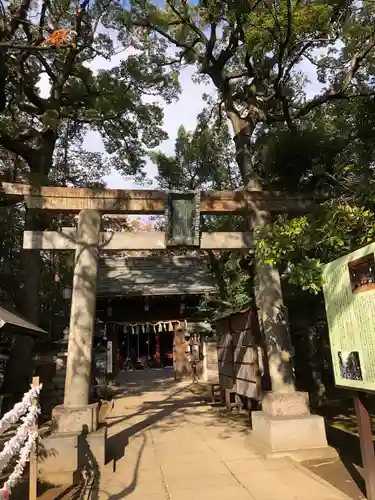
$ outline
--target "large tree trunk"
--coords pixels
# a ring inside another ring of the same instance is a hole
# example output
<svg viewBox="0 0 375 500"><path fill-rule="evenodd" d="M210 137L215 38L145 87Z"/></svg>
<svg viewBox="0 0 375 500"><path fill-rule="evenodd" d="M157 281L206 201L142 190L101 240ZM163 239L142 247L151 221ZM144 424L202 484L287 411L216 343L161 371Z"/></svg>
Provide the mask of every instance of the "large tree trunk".
<svg viewBox="0 0 375 500"><path fill-rule="evenodd" d="M22 251L21 262L21 276L19 292L16 299L17 310L27 319L39 327L40 317L40 281L42 269L42 263L39 249ZM24 335L18 335L13 341L5 372L1 391L6 394L13 394L15 399L26 390L31 382L34 366L32 359L35 342L35 338ZM30 170L30 182L34 187L48 184L48 175L52 167L52 161L57 135L53 130L44 134L44 145L40 150L28 158ZM27 209L25 217L25 230L45 230L46 216Z"/></svg>
<svg viewBox="0 0 375 500"><path fill-rule="evenodd" d="M260 327L263 334L267 352L270 379L273 391L282 392L290 392L294 390L294 382L291 347L289 328L286 320L279 272L275 266L264 264L255 259L255 299L258 312ZM245 189L256 191L262 191L262 186L252 167L251 137L254 131L254 122L240 118L237 113L229 110L228 115L233 127L236 152L236 158ZM254 202L251 207L249 222L250 230L254 231L258 227L264 226L269 220L269 214L263 210Z"/></svg>
<svg viewBox="0 0 375 500"><path fill-rule="evenodd" d="M252 168L252 161L251 138L255 128L253 123L247 120L240 118L237 113L230 111L226 111L231 122L233 129L236 154L236 159L243 183L245 188L253 190L262 190L261 184L258 178Z"/></svg>
<svg viewBox="0 0 375 500"><path fill-rule="evenodd" d="M17 295L16 302L17 311L31 322L37 325L39 324L40 302L40 277L42 270L42 263L39 250L28 250L22 252L21 261L21 281L19 291ZM32 358L35 341L33 337L25 335L19 335L14 338L10 352L10 356L7 364L1 391L6 394L14 394L15 398L26 390L30 384L34 366L33 365ZM25 229L33 229L41 227L42 223L40 216L27 210L25 221Z"/></svg>

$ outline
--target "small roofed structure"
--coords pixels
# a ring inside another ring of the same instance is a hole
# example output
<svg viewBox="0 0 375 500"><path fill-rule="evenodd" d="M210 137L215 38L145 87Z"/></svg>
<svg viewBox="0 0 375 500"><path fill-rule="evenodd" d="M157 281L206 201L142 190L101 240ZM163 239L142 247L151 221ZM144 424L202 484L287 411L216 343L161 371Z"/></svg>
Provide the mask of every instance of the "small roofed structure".
<svg viewBox="0 0 375 500"><path fill-rule="evenodd" d="M0 306L0 333L3 333L7 335L21 334L39 337L43 335L47 335L46 331L20 316L18 313L10 311Z"/></svg>
<svg viewBox="0 0 375 500"><path fill-rule="evenodd" d="M210 296L217 294L217 286L207 267L205 259L199 256L161 256L103 258L100 262L98 272L96 318L104 323L105 336L113 343L114 350L117 345L123 359L152 359L159 365L169 364L173 360L175 332L179 329L183 329L184 337L188 337L190 332L202 332L205 315L199 308L200 303ZM209 324L204 324L204 329L211 330ZM187 356L184 345L183 356ZM114 359L113 363L117 366L118 361Z"/></svg>

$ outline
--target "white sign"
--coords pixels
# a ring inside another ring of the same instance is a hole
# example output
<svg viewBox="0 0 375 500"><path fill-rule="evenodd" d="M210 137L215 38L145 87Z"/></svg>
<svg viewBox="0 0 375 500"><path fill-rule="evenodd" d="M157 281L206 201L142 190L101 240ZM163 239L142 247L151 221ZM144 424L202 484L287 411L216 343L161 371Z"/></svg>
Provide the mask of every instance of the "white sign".
<svg viewBox="0 0 375 500"><path fill-rule="evenodd" d="M107 373L112 374L113 368L113 346L112 341L107 341Z"/></svg>

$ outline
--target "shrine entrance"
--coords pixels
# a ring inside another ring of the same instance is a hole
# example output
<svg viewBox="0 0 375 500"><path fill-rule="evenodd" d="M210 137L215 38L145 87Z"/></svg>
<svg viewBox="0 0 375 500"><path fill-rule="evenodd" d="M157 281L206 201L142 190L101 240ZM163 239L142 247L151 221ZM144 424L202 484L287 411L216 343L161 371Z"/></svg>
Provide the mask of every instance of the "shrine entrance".
<svg viewBox="0 0 375 500"><path fill-rule="evenodd" d="M69 461L74 445L71 435L86 431L91 450L99 465L105 460L106 430L98 428L98 406L89 402L93 338L96 309L99 254L133 250L177 250L183 248L197 251L221 249L251 251L253 230L265 224L274 213L302 214L317 208L317 201L301 196L293 196L289 194L252 191L224 192L174 192L114 190L98 190L50 187L38 187L3 183L3 191L7 197L16 201L23 200L30 211L49 211L59 213L79 214L77 228L66 228L60 231L24 231L23 249L31 251L51 250L75 252L75 258L64 403L53 410L54 433L50 438L52 447L62 446L65 450L72 446L64 462ZM326 453L327 445L323 418L310 414L308 394L295 391L292 365L291 346L282 295L280 277L276 267L256 261L255 270L255 299L260 327L266 348L266 355L272 390L262 396L262 411L253 412L253 436L261 442L267 453L295 454L299 449L320 456ZM101 231L101 216L111 214L163 214L166 219L166 230L134 233ZM241 214L247 217L249 230L244 232L207 232L200 230L201 214ZM176 369L183 373L183 356L184 330L178 327L175 330L175 357ZM236 350L235 356L244 354Z"/></svg>
<svg viewBox="0 0 375 500"><path fill-rule="evenodd" d="M200 302L216 294L216 284L209 274L203 257L167 256L144 256L146 257L104 258L99 263L97 290L96 321L100 321L102 334L106 336L113 347L113 359L111 365L111 374L114 378L120 370L148 369L169 366L176 368L174 337L178 327L184 330L186 361L186 369L189 364L188 354L190 336L205 318L204 311L199 313ZM186 370L189 376L191 370Z"/></svg>
<svg viewBox="0 0 375 500"><path fill-rule="evenodd" d="M23 249L31 251L75 251L75 260L71 311L69 330L69 352L67 364L64 403L60 409L62 413L68 408L85 406L89 404L90 377L92 362L93 326L95 321L99 255L128 251L160 251L177 250L183 248L197 251L204 250L226 249L247 250L251 248L251 232L201 232L201 214L246 213L247 195L243 193L219 193L173 192L169 193L150 191L103 190L43 187L37 189L29 186L5 184L3 188L9 197L23 197L29 211L50 211L57 213L79 214L77 228L64 228L60 231L24 231ZM161 214L165 216L166 224L166 231L155 231L134 233L124 232L101 232L102 214ZM172 327L182 338L174 345L175 359L175 372L188 374L185 348L178 322ZM198 270L191 268L182 280L189 287ZM56 428L63 419L59 412L56 416ZM74 386L75 391L69 390Z"/></svg>

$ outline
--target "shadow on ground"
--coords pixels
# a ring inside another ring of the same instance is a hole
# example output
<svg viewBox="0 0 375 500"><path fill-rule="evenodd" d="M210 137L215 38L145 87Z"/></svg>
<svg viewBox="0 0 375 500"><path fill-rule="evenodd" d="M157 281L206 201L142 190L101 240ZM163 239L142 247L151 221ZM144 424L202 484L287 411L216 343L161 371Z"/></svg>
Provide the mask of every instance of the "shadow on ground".
<svg viewBox="0 0 375 500"><path fill-rule="evenodd" d="M110 415L107 421L109 433L107 444L107 462L105 474L115 474L119 460L127 454L127 446L130 439L138 438L139 442L137 453L132 462L132 470L119 489L108 491L104 483L100 484L104 473L96 465L87 443L83 438L83 451L82 468L85 472L85 480L76 487L65 487L57 488L41 484L38 498L42 500L82 500L88 498L92 500L119 500L127 497L135 491L139 482L140 465L150 438L146 431L151 428L156 429L161 433L168 433L195 417L200 418L204 426L216 426L221 429L218 434L220 440L230 439L234 436L251 434L247 412L228 414L223 408L212 405L212 411L207 411L210 395L202 386L191 384L176 384L171 369L159 370L125 372L120 375L115 404L120 411ZM354 500L363 499L364 483L361 473L361 458L353 408L346 402L344 407L332 405L321 409L327 421L327 436L330 444L338 449L341 458L331 461L311 461L303 463L307 468L327 481ZM20 500L27 497L24 490L22 494L11 496L16 500ZM345 425L348 430L341 429ZM165 390L165 396L160 396Z"/></svg>
<svg viewBox="0 0 375 500"><path fill-rule="evenodd" d="M219 435L219 439L230 439L232 433L249 433L248 417L245 413L227 415L223 408L217 407L211 412L207 412L207 408L211 395L204 390L198 390L196 385L188 382L177 385L173 378L173 371L169 369L158 370L125 372L120 375L116 389L115 403L125 409L123 413L115 413L107 418L107 424L109 435L107 442L107 475L109 467L112 474L116 473L118 461L126 455L129 440L135 437L139 438L142 442L133 466L132 478L126 482L121 490L111 493L97 483L100 481L100 471L88 474L91 478L95 476L99 478L95 484L87 480L82 484L76 487L52 488L47 485L41 485L39 498L43 500L82 500L87 497L93 500L117 500L128 497L137 487L139 468L147 441L146 431L151 428L156 429L162 433L168 433L187 422L192 415L203 419L203 425L211 426L216 425L226 428ZM165 391L165 397L153 399ZM85 454L89 456L88 449Z"/></svg>

